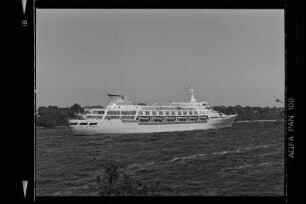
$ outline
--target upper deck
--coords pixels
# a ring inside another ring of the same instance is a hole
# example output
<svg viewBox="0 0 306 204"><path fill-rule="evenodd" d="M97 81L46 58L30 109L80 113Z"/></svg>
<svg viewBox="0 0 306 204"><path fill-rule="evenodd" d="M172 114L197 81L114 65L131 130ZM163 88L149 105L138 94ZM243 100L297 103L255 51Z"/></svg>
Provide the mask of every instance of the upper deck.
<svg viewBox="0 0 306 204"><path fill-rule="evenodd" d="M160 103L156 103L149 105L142 103L136 103L130 100L126 97L121 95L107 94L111 99L110 103L104 108L90 108L84 109L84 113L91 117L95 116L88 114L107 115L117 115L115 116L124 115L133 115L137 116L139 115L154 116L158 115L162 116L173 115L171 116L186 115L205 115L218 116L222 114L214 110L209 106L207 102L197 102L196 98L194 97L194 93L193 89L189 89L189 93L191 97L189 102L184 102Z"/></svg>

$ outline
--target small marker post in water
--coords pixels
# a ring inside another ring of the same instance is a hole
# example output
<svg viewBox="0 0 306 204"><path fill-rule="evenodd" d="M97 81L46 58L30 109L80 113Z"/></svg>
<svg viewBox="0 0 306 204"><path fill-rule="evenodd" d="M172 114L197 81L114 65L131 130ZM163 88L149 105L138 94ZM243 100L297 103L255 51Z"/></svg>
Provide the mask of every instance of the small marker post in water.
<svg viewBox="0 0 306 204"><path fill-rule="evenodd" d="M28 182L29 181L25 180L23 181L22 182L23 189L24 197L26 197L27 186Z"/></svg>
<svg viewBox="0 0 306 204"><path fill-rule="evenodd" d="M70 134L69 129L69 114L68 116L69 109L67 104L66 109L65 113L66 111L67 122L67 130L66 128L67 132L67 136L70 136L69 132Z"/></svg>

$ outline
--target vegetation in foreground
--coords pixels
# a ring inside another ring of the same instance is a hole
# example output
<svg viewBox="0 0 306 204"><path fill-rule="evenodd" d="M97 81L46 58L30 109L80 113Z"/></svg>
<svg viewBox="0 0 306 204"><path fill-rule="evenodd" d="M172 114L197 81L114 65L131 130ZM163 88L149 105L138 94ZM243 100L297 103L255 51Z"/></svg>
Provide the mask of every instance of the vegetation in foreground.
<svg viewBox="0 0 306 204"><path fill-rule="evenodd" d="M219 111L225 114L233 114L238 113L238 117L235 119L239 121L248 120L279 120L284 119L284 108L270 107L251 107L249 106L243 107L240 105L235 106L228 106L230 107L222 106L214 106L213 108L217 111ZM38 107L37 112L36 122L37 126L46 127L50 128L58 126L68 126L68 120L66 119L73 117L77 113L81 113L84 111L84 107L82 107L78 104L75 104L70 107L65 108L61 108L56 106L50 106L46 107L44 106Z"/></svg>
<svg viewBox="0 0 306 204"><path fill-rule="evenodd" d="M160 184L158 183L153 184L155 185L148 185L144 184L137 180L133 179L125 173L121 173L118 171L119 167L119 165L112 163L110 163L104 166L105 175L101 178L101 176L97 176L97 184L100 196L152 196L157 195L160 191Z"/></svg>

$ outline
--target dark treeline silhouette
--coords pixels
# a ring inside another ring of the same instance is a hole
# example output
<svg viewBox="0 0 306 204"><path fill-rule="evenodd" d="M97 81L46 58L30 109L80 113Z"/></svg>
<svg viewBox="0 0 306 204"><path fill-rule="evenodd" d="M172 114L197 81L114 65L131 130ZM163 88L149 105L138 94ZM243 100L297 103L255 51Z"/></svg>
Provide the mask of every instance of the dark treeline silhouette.
<svg viewBox="0 0 306 204"><path fill-rule="evenodd" d="M56 106L47 106L49 107L42 106L38 107L36 117L36 125L38 126L45 127L49 127L64 126L68 125L68 118L74 117L76 113L82 113L85 109L78 104L76 103L70 107L65 108L61 108Z"/></svg>
<svg viewBox="0 0 306 204"><path fill-rule="evenodd" d="M68 118L74 117L78 113L83 113L85 107L81 107L79 104L75 103L75 104L69 107L63 108L55 106L50 106L46 107L44 106L38 107L37 112L36 122L37 126L45 127L49 127L64 126L68 125ZM235 106L228 106L230 107L222 106L214 106L213 109L221 112L225 114L233 114L238 113L237 121L250 120L282 120L284 117L284 108L270 107L248 107L250 106L243 107L240 105ZM89 107L102 108L102 106L86 106Z"/></svg>
<svg viewBox="0 0 306 204"><path fill-rule="evenodd" d="M231 106L227 107L223 106L214 106L213 109L217 110L215 111L220 111L225 114L233 114L237 113L239 115L238 116L235 121L254 120L282 120L284 117L284 108L280 107L251 107L249 106L243 107L240 105L236 105L238 106Z"/></svg>

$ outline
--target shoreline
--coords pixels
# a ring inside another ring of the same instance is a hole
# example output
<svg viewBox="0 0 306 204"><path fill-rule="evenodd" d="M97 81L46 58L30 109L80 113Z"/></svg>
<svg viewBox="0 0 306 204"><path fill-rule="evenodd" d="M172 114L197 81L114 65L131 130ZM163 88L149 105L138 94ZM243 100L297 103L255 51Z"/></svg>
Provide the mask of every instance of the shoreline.
<svg viewBox="0 0 306 204"><path fill-rule="evenodd" d="M239 122L237 123L244 122L276 122L279 120L245 120L241 121L233 121L235 122ZM283 122L283 121L284 120L280 121Z"/></svg>
<svg viewBox="0 0 306 204"><path fill-rule="evenodd" d="M37 126L34 128L39 129L59 129L68 128L68 126L62 126L48 127Z"/></svg>

